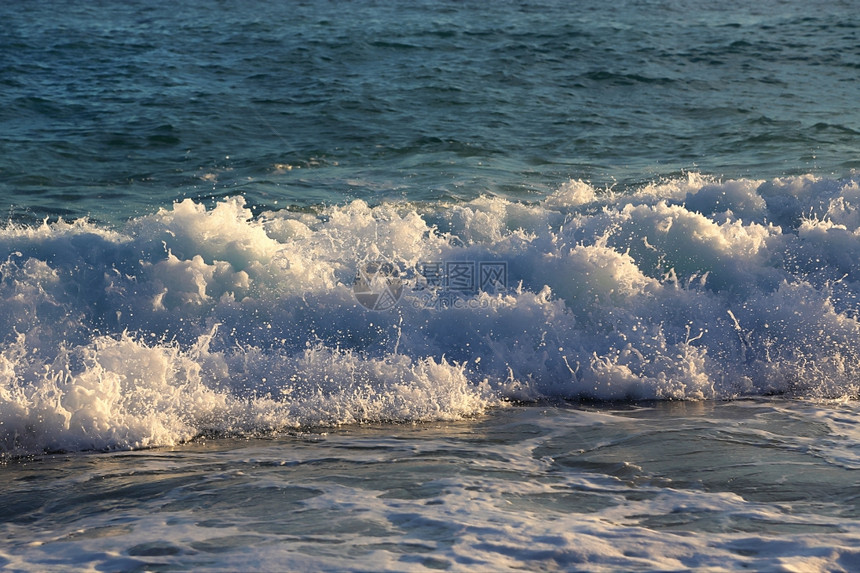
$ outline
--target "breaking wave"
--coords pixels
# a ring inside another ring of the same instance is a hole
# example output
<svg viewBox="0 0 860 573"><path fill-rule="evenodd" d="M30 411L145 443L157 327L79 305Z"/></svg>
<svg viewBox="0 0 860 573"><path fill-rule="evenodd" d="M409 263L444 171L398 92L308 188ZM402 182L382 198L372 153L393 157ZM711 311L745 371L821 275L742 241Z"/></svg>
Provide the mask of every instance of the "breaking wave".
<svg viewBox="0 0 860 573"><path fill-rule="evenodd" d="M695 174L619 192L572 180L541 201L527 204L490 196L453 204L389 203L371 206L361 201L309 211L277 210L254 216L238 196L210 208L189 199L113 229L83 220L28 226L9 223L0 232L0 448L6 456L55 450L133 448L172 444L204 433L246 434L300 427L367 422L454 419L478 414L505 401L556 398L700 400L783 393L806 397L857 397L860 365L860 178L828 179L809 175L772 180L716 180ZM389 296L386 304L369 305L357 292Z"/></svg>

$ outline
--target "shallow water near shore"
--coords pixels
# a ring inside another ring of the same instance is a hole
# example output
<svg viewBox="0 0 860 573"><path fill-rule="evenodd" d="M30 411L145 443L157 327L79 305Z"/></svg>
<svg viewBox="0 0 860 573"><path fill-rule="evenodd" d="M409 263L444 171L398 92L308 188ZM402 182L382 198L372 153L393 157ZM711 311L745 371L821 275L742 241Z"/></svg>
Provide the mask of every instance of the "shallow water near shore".
<svg viewBox="0 0 860 573"><path fill-rule="evenodd" d="M442 423L355 426L258 438L199 440L175 447L129 452L45 456L6 463L2 491L6 511L2 524L5 565L14 570L60 570L71 566L101 570L347 570L673 570L693 568L775 570L853 570L860 562L856 471L860 465L856 404L821 404L776 398L725 402L666 402L613 405L538 404L498 408L473 419Z"/></svg>

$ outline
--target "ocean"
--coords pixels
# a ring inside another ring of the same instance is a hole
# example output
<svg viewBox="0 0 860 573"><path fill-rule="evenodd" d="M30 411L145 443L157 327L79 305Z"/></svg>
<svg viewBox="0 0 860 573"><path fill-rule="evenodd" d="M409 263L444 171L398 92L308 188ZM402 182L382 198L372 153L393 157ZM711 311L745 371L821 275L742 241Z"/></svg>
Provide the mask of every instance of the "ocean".
<svg viewBox="0 0 860 573"><path fill-rule="evenodd" d="M0 567L12 571L729 571L857 571L860 567L860 268L860 27L854 1L705 2L700 0L349 1L9 2L0 5L0 340Z"/></svg>

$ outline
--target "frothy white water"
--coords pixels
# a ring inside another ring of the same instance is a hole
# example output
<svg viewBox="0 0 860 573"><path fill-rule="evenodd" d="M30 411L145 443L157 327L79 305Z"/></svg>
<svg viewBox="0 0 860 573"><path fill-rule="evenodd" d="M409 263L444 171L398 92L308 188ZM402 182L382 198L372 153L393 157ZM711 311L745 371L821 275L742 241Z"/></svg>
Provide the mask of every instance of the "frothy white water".
<svg viewBox="0 0 860 573"><path fill-rule="evenodd" d="M822 179L808 176L766 181L718 181L692 175L622 193L572 181L542 201L529 204L488 197L453 205L382 204L373 208L360 201L310 212L277 211L254 217L238 197L209 209L187 200L113 230L84 221L28 227L9 225L0 232L0 446L4 453L140 447L174 443L205 432L250 433L287 427L368 421L449 419L473 415L508 399L567 398L692 400L785 392L812 397L856 397L858 392L860 256L860 178ZM356 274L369 261L386 261L401 274L374 278L369 289L391 288L394 304L382 311L368 310L354 294ZM481 264L504 273L484 282Z"/></svg>

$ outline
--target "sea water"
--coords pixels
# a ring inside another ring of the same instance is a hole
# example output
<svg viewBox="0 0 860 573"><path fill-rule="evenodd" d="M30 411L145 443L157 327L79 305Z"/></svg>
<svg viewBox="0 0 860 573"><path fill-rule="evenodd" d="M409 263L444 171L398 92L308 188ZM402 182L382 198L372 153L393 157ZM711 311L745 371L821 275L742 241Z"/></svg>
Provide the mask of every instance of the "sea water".
<svg viewBox="0 0 860 573"><path fill-rule="evenodd" d="M685 570L854 570L860 567L858 393L860 366L860 126L856 92L860 37L852 2L707 3L703 2L358 2L7 3L0 7L0 200L7 215L0 231L0 524L0 563L11 570Z"/></svg>

